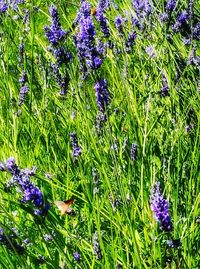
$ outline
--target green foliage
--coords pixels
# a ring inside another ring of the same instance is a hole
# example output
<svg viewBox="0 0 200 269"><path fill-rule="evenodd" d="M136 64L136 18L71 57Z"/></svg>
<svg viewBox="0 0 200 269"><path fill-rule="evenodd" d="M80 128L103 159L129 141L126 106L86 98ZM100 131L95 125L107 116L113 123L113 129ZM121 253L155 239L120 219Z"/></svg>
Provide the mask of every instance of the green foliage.
<svg viewBox="0 0 200 269"><path fill-rule="evenodd" d="M33 181L42 191L46 200L52 205L45 221L39 221L26 206L20 203L20 192L4 192L4 185L9 178L8 173L0 173L0 199L1 203L0 227L9 235L14 227L18 230L17 242L25 247L21 255L12 243L10 248L0 244L0 268L39 268L39 255L44 256L43 268L69 268L100 268L113 269L120 265L125 269L140 268L181 268L196 269L200 264L200 219L200 182L199 167L200 125L199 66L186 64L188 58L196 41L192 40L192 44L188 46L184 44L180 33L172 34L170 25L160 23L159 16L164 10L164 1L150 1L155 4L151 22L145 21L143 32L136 28L137 36L133 51L129 54L125 52L124 42L132 28L130 19L134 12L130 1L112 1L118 4L118 10L113 3L106 14L111 32L111 39L123 52L118 55L108 49L103 65L96 73L90 74L85 81L81 80L77 55L72 36L77 30L71 26L79 7L79 1L35 1L20 5L18 10L9 9L8 13L0 15L0 160L4 162L11 156L15 157L17 164L23 168L37 165L38 169ZM70 80L67 96L62 97L57 94L59 90L49 64L56 61L47 48L49 44L43 29L45 25L50 25L49 7L52 2L56 4L60 15L62 27L71 33L65 42L73 55L73 59L68 68ZM159 229L151 211L149 199L151 187L156 181L160 181L168 201L174 230L167 234ZM108 120L99 135L96 130L95 123L98 110L96 102L94 83L100 78L107 78L111 100L106 112ZM61 215L53 202L66 200L75 196L74 208L76 216ZM23 68L27 71L29 91L22 106L18 105L20 85L18 81ZM70 132L76 132L82 154L76 163L71 156ZM125 27L125 37L120 37L114 25L114 19L119 13L128 18ZM98 261L93 252L93 237L97 230L102 257ZM161 96L162 74L166 75L169 85L169 96L165 97ZM99 193L94 194L93 167L97 170L100 178ZM173 22L180 11L187 8L187 1L179 1L172 15ZM137 144L137 161L131 161L130 151L132 142ZM18 46L22 40L25 46L24 51L23 64L19 63ZM170 248L165 241L180 238L181 244L179 248ZM146 52L148 46L154 46L156 57L151 58ZM24 7L29 10L29 23L23 24ZM200 3L196 1L194 10L196 18L200 17ZM81 262L75 262L73 255L75 251L81 254ZM97 21L93 17L98 36L102 38ZM44 234L52 235L52 241L44 241ZM31 241L30 246L22 243L27 237ZM185 132L188 124L193 126L190 132ZM92 6L97 6L96 1L91 1ZM196 53L200 56L200 50L198 46ZM52 175L47 178L46 173Z"/></svg>

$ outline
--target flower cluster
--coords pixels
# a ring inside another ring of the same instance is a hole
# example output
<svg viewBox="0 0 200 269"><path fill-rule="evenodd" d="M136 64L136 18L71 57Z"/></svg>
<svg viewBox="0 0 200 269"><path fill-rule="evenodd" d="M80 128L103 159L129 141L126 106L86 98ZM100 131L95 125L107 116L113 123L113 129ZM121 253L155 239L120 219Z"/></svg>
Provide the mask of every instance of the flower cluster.
<svg viewBox="0 0 200 269"><path fill-rule="evenodd" d="M104 113L109 102L109 96L108 87L106 79L102 79L102 80L97 82L94 87L95 87L96 92L95 96L96 94L96 98L98 109L103 113Z"/></svg>
<svg viewBox="0 0 200 269"><path fill-rule="evenodd" d="M61 27L60 18L59 20L59 15L55 6L53 4L50 8L50 15L52 19L52 24L49 28L47 25L44 29L46 33L46 35L49 41L52 45L52 46L56 46L66 37L66 33Z"/></svg>
<svg viewBox="0 0 200 269"><path fill-rule="evenodd" d="M136 13L138 18L144 18L150 15L152 11L152 8L148 0L132 0L132 4L134 9Z"/></svg>
<svg viewBox="0 0 200 269"><path fill-rule="evenodd" d="M172 28L175 31L173 32L177 32L185 30L187 26L188 22L189 16L188 12L184 10L184 11L181 12L177 18L176 22L175 23Z"/></svg>
<svg viewBox="0 0 200 269"><path fill-rule="evenodd" d="M128 19L124 18L120 15L118 15L117 17L116 15L115 22L115 27L117 28L119 36L122 36L124 34L123 30L123 26L124 24L127 20Z"/></svg>
<svg viewBox="0 0 200 269"><path fill-rule="evenodd" d="M71 154L74 160L76 160L81 156L82 152L80 147L79 146L77 137L76 133L72 132L74 133L70 133L71 148L72 148Z"/></svg>
<svg viewBox="0 0 200 269"><path fill-rule="evenodd" d="M133 162L136 161L137 153L137 144L132 143L134 144L131 145L131 149L130 152L131 158Z"/></svg>
<svg viewBox="0 0 200 269"><path fill-rule="evenodd" d="M3 12L4 13L8 10L8 6L6 2L4 0L0 0L0 16Z"/></svg>
<svg viewBox="0 0 200 269"><path fill-rule="evenodd" d="M135 31L131 31L133 32L129 33L125 44L126 48L127 53L128 52L131 52L135 43L135 40L137 36Z"/></svg>
<svg viewBox="0 0 200 269"><path fill-rule="evenodd" d="M160 92L163 97L169 96L169 87L167 78L163 72L162 75L162 83L161 92Z"/></svg>
<svg viewBox="0 0 200 269"><path fill-rule="evenodd" d="M99 242L98 236L98 232L96 230L93 237L93 249L94 255L95 255L97 260L100 260L102 257L102 255Z"/></svg>
<svg viewBox="0 0 200 269"><path fill-rule="evenodd" d="M42 191L36 186L34 184L31 180L30 177L35 175L36 169L36 167L33 167L33 169L22 169L17 166L14 158L10 157L5 163L1 163L1 171L7 171L11 173L12 177L7 183L5 187L5 191L9 192L11 188L16 187L18 190L20 187L20 193L22 193L22 198L21 202L25 204L30 202L33 204L34 208L34 214L36 215L40 215L44 216L47 214L50 207L49 204L44 205L44 201Z"/></svg>
<svg viewBox="0 0 200 269"><path fill-rule="evenodd" d="M48 49L54 56L56 60L56 64L52 64L52 69L57 83L60 88L60 90L59 94L61 95L65 95L67 91L70 79L67 70L67 64L72 60L72 56L71 52L67 48L62 45L62 41L66 38L67 34L67 32L62 29L61 26L59 15L57 9L54 5L52 5L49 10L52 22L50 27L46 26L44 28L47 37L51 45ZM64 70L60 68L63 63L65 65ZM65 74L60 74L63 73Z"/></svg>
<svg viewBox="0 0 200 269"><path fill-rule="evenodd" d="M102 65L103 61L102 56L97 49L95 39L96 33L94 25L91 14L91 6L86 1L82 1L82 2L79 13L78 14L77 21L79 30L76 36L74 36L74 40L77 50L80 63L80 68L84 79L88 74L90 69L91 70L96 70Z"/></svg>
<svg viewBox="0 0 200 269"><path fill-rule="evenodd" d="M29 91L29 87L26 85L27 79L27 75L25 70L23 70L21 75L19 79L19 82L21 86L20 92L19 93L19 97L18 104L21 105L25 102L24 101L26 95Z"/></svg>
<svg viewBox="0 0 200 269"><path fill-rule="evenodd" d="M108 26L107 21L105 14L106 9L110 6L110 4L109 0L99 0L98 7L97 5L96 15L95 13L96 18L100 25L100 29L102 33L103 33L105 38L108 38L110 35L110 31Z"/></svg>
<svg viewBox="0 0 200 269"><path fill-rule="evenodd" d="M170 216L168 210L168 206L169 208L168 202L163 196L161 192L160 186L160 182L157 182L153 187L151 191L151 195L150 199L151 209L154 213L155 218L158 222L160 225L160 227L163 231L168 232L172 230L172 226Z"/></svg>

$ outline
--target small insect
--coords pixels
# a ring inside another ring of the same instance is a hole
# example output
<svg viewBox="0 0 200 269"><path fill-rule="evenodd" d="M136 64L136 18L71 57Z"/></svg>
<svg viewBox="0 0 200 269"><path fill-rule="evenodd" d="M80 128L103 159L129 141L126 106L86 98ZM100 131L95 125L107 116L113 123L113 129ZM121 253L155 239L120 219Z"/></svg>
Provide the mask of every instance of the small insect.
<svg viewBox="0 0 200 269"><path fill-rule="evenodd" d="M95 16L97 12L97 10L94 6L92 9L91 7L91 15Z"/></svg>
<svg viewBox="0 0 200 269"><path fill-rule="evenodd" d="M71 207L74 202L74 198L71 198L71 199L64 201L56 201L54 202L55 204L61 212L61 215L67 214L70 215L75 215L75 211L71 208L73 207Z"/></svg>

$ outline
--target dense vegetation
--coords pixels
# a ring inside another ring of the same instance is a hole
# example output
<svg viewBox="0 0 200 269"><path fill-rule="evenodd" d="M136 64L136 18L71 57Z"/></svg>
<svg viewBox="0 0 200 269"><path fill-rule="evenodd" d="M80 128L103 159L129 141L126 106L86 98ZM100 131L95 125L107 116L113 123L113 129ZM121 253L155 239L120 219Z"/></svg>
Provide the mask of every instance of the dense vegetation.
<svg viewBox="0 0 200 269"><path fill-rule="evenodd" d="M181 268L195 269L200 268L200 177L199 171L200 121L200 2L196 0L118 0L80 1L0 0L0 172L0 268L93 268L119 269L148 268Z"/></svg>

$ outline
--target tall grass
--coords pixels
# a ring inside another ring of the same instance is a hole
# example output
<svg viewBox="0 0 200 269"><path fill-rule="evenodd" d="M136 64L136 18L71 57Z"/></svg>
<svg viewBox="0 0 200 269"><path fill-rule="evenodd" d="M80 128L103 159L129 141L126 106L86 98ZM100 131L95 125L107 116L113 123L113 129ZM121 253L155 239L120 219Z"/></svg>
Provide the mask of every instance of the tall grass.
<svg viewBox="0 0 200 269"><path fill-rule="evenodd" d="M5 172L0 174L0 213L0 226L6 235L13 234L12 227L18 230L16 241L25 248L20 254L11 241L9 246L1 244L0 249L0 268L71 268L122 268L126 269L139 268L180 268L197 269L200 265L200 237L199 218L200 214L199 139L200 125L199 64L186 64L195 44L197 48L196 54L200 57L199 40L192 40L190 45L184 45L182 33L173 33L171 27L180 12L188 7L187 1L178 1L169 23L161 24L159 17L164 11L165 1L151 1L153 11L150 19L145 19L143 31L131 25L131 15L135 14L130 1L113 1L106 14L111 34L110 39L121 49L121 54L116 54L109 48L100 70L92 73L82 82L79 68L79 60L73 42L72 34L77 34L77 29L73 29L72 23L80 6L79 1L46 1L32 0L18 6L17 10L10 9L4 14L0 14L0 158L3 163L12 155L21 168L37 166L36 176L31 179L39 186L51 207L45 219L38 222L36 217L20 201L21 194L17 191L5 192L4 187L10 175ZM62 27L70 32L65 43L73 54L73 58L68 67L70 82L66 96L58 96L59 88L49 65L56 60L48 49L49 43L45 35L44 26L50 24L49 6L54 3L59 11ZM150 207L150 192L153 184L157 181L161 182L163 192L168 201L173 227L172 232L166 233L159 228ZM99 78L106 78L111 99L106 111L107 119L99 134L95 128L96 116L98 112L94 84ZM76 216L61 215L53 202L66 200L75 197L74 208ZM23 69L27 71L29 91L22 106L18 105L20 85L18 81ZM70 132L76 132L82 154L76 162L71 155ZM131 54L126 52L123 43L127 36L134 28L138 34ZM128 19L124 27L125 36L119 36L114 24L115 17L119 14ZM163 97L161 91L163 73L169 83L169 96ZM97 259L93 247L96 230L102 258ZM99 192L94 194L94 180L92 172L95 167L99 177ZM199 21L200 2L196 1L194 6L195 22ZM137 145L136 161L132 161L130 152L132 143ZM169 247L167 240L180 239L180 247ZM24 46L24 56L20 63L18 47L23 40ZM29 23L23 24L24 8L29 10ZM152 45L155 51L155 57L149 56L145 50ZM98 37L102 37L97 21L93 15ZM76 251L81 255L79 263L73 258ZM47 241L43 238L45 234L51 235L52 240ZM91 1L91 6L96 7L97 1ZM23 243L26 238L30 239L30 244ZM185 130L189 124L190 130Z"/></svg>

